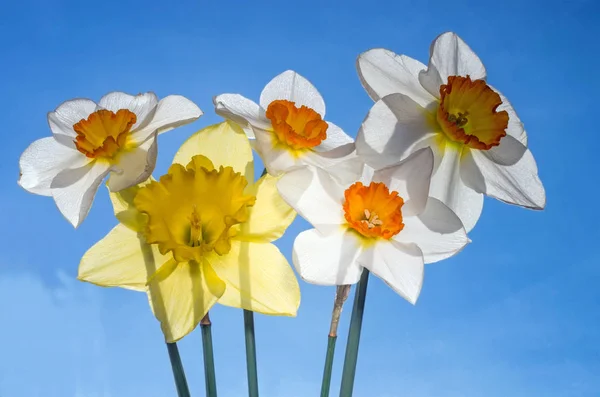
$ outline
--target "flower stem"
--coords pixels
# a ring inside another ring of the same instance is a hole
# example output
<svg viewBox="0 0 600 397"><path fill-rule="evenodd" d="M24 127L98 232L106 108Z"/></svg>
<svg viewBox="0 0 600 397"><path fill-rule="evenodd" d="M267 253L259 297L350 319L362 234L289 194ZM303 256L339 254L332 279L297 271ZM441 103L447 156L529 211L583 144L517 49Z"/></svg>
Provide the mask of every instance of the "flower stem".
<svg viewBox="0 0 600 397"><path fill-rule="evenodd" d="M369 273L367 269L364 269L356 290L347 343L340 392L340 397L351 397L353 392L354 382L356 370L359 343L366 296Z"/></svg>
<svg viewBox="0 0 600 397"><path fill-rule="evenodd" d="M170 360L172 368L177 391L178 397L190 397L190 394L185 375L181 359L179 353L178 348L176 343L167 343L167 347Z"/></svg>
<svg viewBox="0 0 600 397"><path fill-rule="evenodd" d="M203 352L205 376L206 396L209 397L217 397L217 392L214 360L211 327L211 323L208 312L200 322L202 334Z"/></svg>
<svg viewBox="0 0 600 397"><path fill-rule="evenodd" d="M326 355L325 365L323 375L320 397L328 397L329 395L331 379L333 362L334 357L335 347L337 336L333 336L329 335Z"/></svg>
<svg viewBox="0 0 600 397"><path fill-rule="evenodd" d="M253 312L243 309L244 317L244 327L245 333L246 355L247 371L248 381L248 397L259 397L258 389L257 368L256 351L255 338L254 319Z"/></svg>
<svg viewBox="0 0 600 397"><path fill-rule="evenodd" d="M337 330L344 302L346 301L350 290L350 285L342 285L337 287L335 296L329 335L328 336L328 343L324 370L323 375L321 391L320 397L328 397L329 395L332 371L336 340L337 340Z"/></svg>

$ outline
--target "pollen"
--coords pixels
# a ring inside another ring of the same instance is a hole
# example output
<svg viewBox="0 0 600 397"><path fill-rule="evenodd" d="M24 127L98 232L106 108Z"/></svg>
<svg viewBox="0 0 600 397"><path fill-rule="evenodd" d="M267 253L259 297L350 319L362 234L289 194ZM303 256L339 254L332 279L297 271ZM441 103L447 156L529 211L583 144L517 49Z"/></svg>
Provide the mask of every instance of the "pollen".
<svg viewBox="0 0 600 397"><path fill-rule="evenodd" d="M452 141L464 144L474 149L487 150L499 145L501 140L506 134L509 117L506 111L497 111L498 106L502 103L501 96L488 86L484 80L471 80L470 77L450 76L447 83L440 87L440 93L441 101L437 111L437 120L445 135Z"/></svg>
<svg viewBox="0 0 600 397"><path fill-rule="evenodd" d="M327 136L328 125L316 111L306 106L296 107L295 103L287 100L276 100L270 103L266 111L266 116L271 122L274 133L279 143L295 150L311 148L319 145Z"/></svg>
<svg viewBox="0 0 600 397"><path fill-rule="evenodd" d="M74 125L73 128L77 135L74 142L77 149L89 158L104 158L111 159L126 145L131 127L136 123L137 119L136 115L131 111L124 109L120 109L115 113L105 109L101 109L89 115L87 119L83 119Z"/></svg>
<svg viewBox="0 0 600 397"><path fill-rule="evenodd" d="M153 181L139 190L134 199L134 205L137 210L147 215L147 223L143 234L148 244L157 244L159 251L164 255L171 251L176 261L181 262L193 260L201 261L203 256L211 252L221 255L228 253L231 248L230 240L234 233L232 227L247 221L249 216L249 208L255 204L255 196L243 193L249 181L241 174L236 172L230 167L222 167L215 169L209 159L203 156L194 156L186 168L179 164L173 164L166 175L162 176L159 181Z"/></svg>
<svg viewBox="0 0 600 397"><path fill-rule="evenodd" d="M404 228L402 213L401 209L404 203L403 199L400 197L396 191L390 191L386 184L372 182L369 186L365 186L360 182L356 182L345 191L345 200L343 204L344 215L349 227L353 229L365 237L390 239Z"/></svg>

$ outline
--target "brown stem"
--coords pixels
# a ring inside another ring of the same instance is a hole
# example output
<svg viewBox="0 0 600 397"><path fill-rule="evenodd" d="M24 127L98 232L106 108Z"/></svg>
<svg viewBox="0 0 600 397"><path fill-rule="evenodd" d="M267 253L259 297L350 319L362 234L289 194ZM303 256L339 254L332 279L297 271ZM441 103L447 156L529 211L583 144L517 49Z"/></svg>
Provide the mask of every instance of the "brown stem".
<svg viewBox="0 0 600 397"><path fill-rule="evenodd" d="M350 291L351 285L340 285L342 286L337 286L332 314L329 336L333 337L337 337L337 330L344 303L348 297Z"/></svg>
<svg viewBox="0 0 600 397"><path fill-rule="evenodd" d="M200 322L201 325L211 325L211 322L209 317L209 313L207 312L205 316L204 316Z"/></svg>

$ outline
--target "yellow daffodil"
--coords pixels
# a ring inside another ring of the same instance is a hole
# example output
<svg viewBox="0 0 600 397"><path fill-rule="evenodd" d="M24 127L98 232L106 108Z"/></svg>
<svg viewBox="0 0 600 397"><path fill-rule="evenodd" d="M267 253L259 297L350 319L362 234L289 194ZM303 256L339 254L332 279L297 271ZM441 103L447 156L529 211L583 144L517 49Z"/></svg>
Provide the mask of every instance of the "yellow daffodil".
<svg viewBox="0 0 600 397"><path fill-rule="evenodd" d="M295 213L279 196L276 186L277 178L266 174L255 183L251 146L243 131L233 123L226 122L202 129L186 141L177 153L172 166L158 181L152 180L111 196L116 215L121 223L84 255L79 268L79 279L102 286L117 286L137 290L147 291L151 307L161 326L167 342L177 341L192 331L215 303L272 315L295 316L300 302L299 286L292 270L284 256L272 242L280 237L295 217Z"/></svg>

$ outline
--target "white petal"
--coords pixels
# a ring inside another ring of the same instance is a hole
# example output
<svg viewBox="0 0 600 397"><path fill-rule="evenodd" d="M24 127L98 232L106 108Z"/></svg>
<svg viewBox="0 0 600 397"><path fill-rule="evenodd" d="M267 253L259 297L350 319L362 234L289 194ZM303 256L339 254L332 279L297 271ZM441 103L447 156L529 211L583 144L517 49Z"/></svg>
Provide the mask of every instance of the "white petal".
<svg viewBox="0 0 600 397"><path fill-rule="evenodd" d="M65 217L73 226L77 228L85 218L89 211L99 185L110 170L110 166L108 162L95 161L82 167L75 169L70 169L60 172L53 180L51 185L52 195L58 208Z"/></svg>
<svg viewBox="0 0 600 397"><path fill-rule="evenodd" d="M118 160L117 164L113 165L108 183L109 191L116 192L138 184L148 179L155 167L157 155L157 140L155 136L148 140L138 147L121 155Z"/></svg>
<svg viewBox="0 0 600 397"><path fill-rule="evenodd" d="M422 287L424 271L424 265L423 256L420 250L416 245L399 243L392 240L390 241L380 241L371 247L363 251L358 259L359 263L369 270L384 281L396 292L411 303L415 304L420 293Z"/></svg>
<svg viewBox="0 0 600 397"><path fill-rule="evenodd" d="M429 198L425 210L417 216L409 216L403 218L404 227L402 231L394 237L395 241L408 244L413 243L417 245L422 251L425 263L432 263L445 259L454 255L464 248L469 241L462 223L456 214L440 201L434 198Z"/></svg>
<svg viewBox="0 0 600 397"><path fill-rule="evenodd" d="M353 144L348 144L329 151L321 153L317 152L309 152L300 159L303 164L316 167L325 171L342 185L348 185L357 181L360 177L363 171L365 165L364 160L356 155Z"/></svg>
<svg viewBox="0 0 600 397"><path fill-rule="evenodd" d="M396 163L415 151L429 145L427 140L436 136L436 134L428 121L428 111L410 98L401 94L391 94L378 101L370 110L362 124L357 137L356 146L357 153L376 169L382 168Z"/></svg>
<svg viewBox="0 0 600 397"><path fill-rule="evenodd" d="M514 138L507 136L501 139L501 145L494 152L488 151L471 150L469 155L464 156L461 166L461 175L465 182L476 191L498 199L507 203L538 210L544 208L546 202L545 191L537 173L537 166L534 158L530 151L523 146ZM508 150L520 145L516 152L522 155L516 162L514 152Z"/></svg>
<svg viewBox="0 0 600 397"><path fill-rule="evenodd" d="M212 99L215 106L215 112L221 116L238 124L243 127L249 124L262 129L271 129L271 122L264 115L265 111L256 103L238 94L222 94ZM252 132L249 139L255 138L251 128L247 128L248 132Z"/></svg>
<svg viewBox="0 0 600 397"><path fill-rule="evenodd" d="M289 70L277 76L266 85L261 94L259 103L262 108L266 110L271 102L279 99L288 100L294 102L297 107L304 105L314 110L323 117L325 116L325 104L323 99L317 90L307 79L293 71Z"/></svg>
<svg viewBox="0 0 600 397"><path fill-rule="evenodd" d="M309 149L305 150L301 153L295 153L283 147L279 143L273 132L253 127L255 138L253 148L258 152L266 168L271 175L278 176L284 173L309 165L324 169L341 181L352 179L354 181L360 173L363 165L363 160L356 156L353 143L348 143L325 152L319 152Z"/></svg>
<svg viewBox="0 0 600 397"><path fill-rule="evenodd" d="M49 112L47 116L49 125L56 140L60 143L71 148L75 148L74 140L77 135L73 128L74 125L83 119L87 119L88 116L96 110L97 105L92 101L88 99L74 99L63 102L54 112Z"/></svg>
<svg viewBox="0 0 600 397"><path fill-rule="evenodd" d="M155 133L160 134L175 128L191 123L201 117L203 113L197 105L185 97L178 95L169 95L159 101L153 113L147 118L145 123L138 126L132 133L132 138L139 142L145 141L151 134Z"/></svg>
<svg viewBox="0 0 600 397"><path fill-rule="evenodd" d="M158 103L158 99L154 93L150 92L133 96L123 92L111 92L101 98L98 105L103 108L116 113L118 110L125 109L129 110L135 114L137 118L136 123L132 126L131 131L135 131L138 127L147 123L148 122L147 118L153 114Z"/></svg>
<svg viewBox="0 0 600 397"><path fill-rule="evenodd" d="M68 168L77 168L86 164L91 160L78 151L65 146L59 143L52 137L46 137L38 140L32 143L24 152L21 156L19 162L21 175L18 183L25 189L31 193L48 196L52 196L50 188L51 183L55 176L61 171Z"/></svg>
<svg viewBox="0 0 600 397"><path fill-rule="evenodd" d="M326 139L319 145L314 148L315 151L322 152L332 150L342 146L350 147L349 152L353 150L355 146L349 146L354 143L354 139L348 135L339 127L331 122L327 122L328 126Z"/></svg>
<svg viewBox="0 0 600 397"><path fill-rule="evenodd" d="M371 98L376 101L389 94L398 93L406 95L424 107L436 99L424 89L419 81L419 72L426 69L426 66L419 61L404 55L398 55L391 51L380 48L376 48L360 54L357 60L357 68L360 80L363 86Z"/></svg>
<svg viewBox="0 0 600 397"><path fill-rule="evenodd" d="M302 279L310 283L325 286L353 284L357 283L362 272L362 267L358 264L357 259L361 252L360 240L351 232L342 230L326 236L322 235L314 228L301 233L295 238L293 249L293 262L297 271Z"/></svg>
<svg viewBox="0 0 600 397"><path fill-rule="evenodd" d="M481 214L483 206L483 195L477 192L465 184L465 181L461 178L462 174L461 165L461 154L455 145L451 144L446 144L441 156L440 162L432 177L430 189L430 196L436 198L441 201L457 214L462 222L467 232L470 232L477 222Z"/></svg>
<svg viewBox="0 0 600 397"><path fill-rule="evenodd" d="M382 182L392 191L396 191L404 201L402 209L402 213L408 216L416 215L420 213L425 209L429 194L430 181L433 170L433 151L429 148L424 148L416 152L397 165L375 171L373 178L373 182Z"/></svg>
<svg viewBox="0 0 600 397"><path fill-rule="evenodd" d="M514 109L511 104L505 96L495 88L490 86L501 97L502 103L497 109L498 112L503 111L507 111L509 118L508 125L506 130L507 134L512 136L524 145L527 146L528 138L522 122Z"/></svg>
<svg viewBox="0 0 600 397"><path fill-rule="evenodd" d="M328 234L340 229L345 222L343 207L345 189L334 180L324 171L315 167L304 167L288 173L282 176L277 185L279 192L284 200L304 218L323 234Z"/></svg>
<svg viewBox="0 0 600 397"><path fill-rule="evenodd" d="M486 78L486 71L484 66L478 57L472 50L459 36L452 32L446 32L437 37L433 42L430 48L430 56L428 70L420 72L419 79L424 88L433 96L439 97L440 86L447 83L449 76L465 76L469 75L473 80Z"/></svg>
<svg viewBox="0 0 600 397"><path fill-rule="evenodd" d="M257 128L252 128L255 136L254 148L259 154L269 174L274 176L278 176L285 172L287 172L301 165L298 157L292 155L290 151L279 146L276 138L272 132Z"/></svg>

